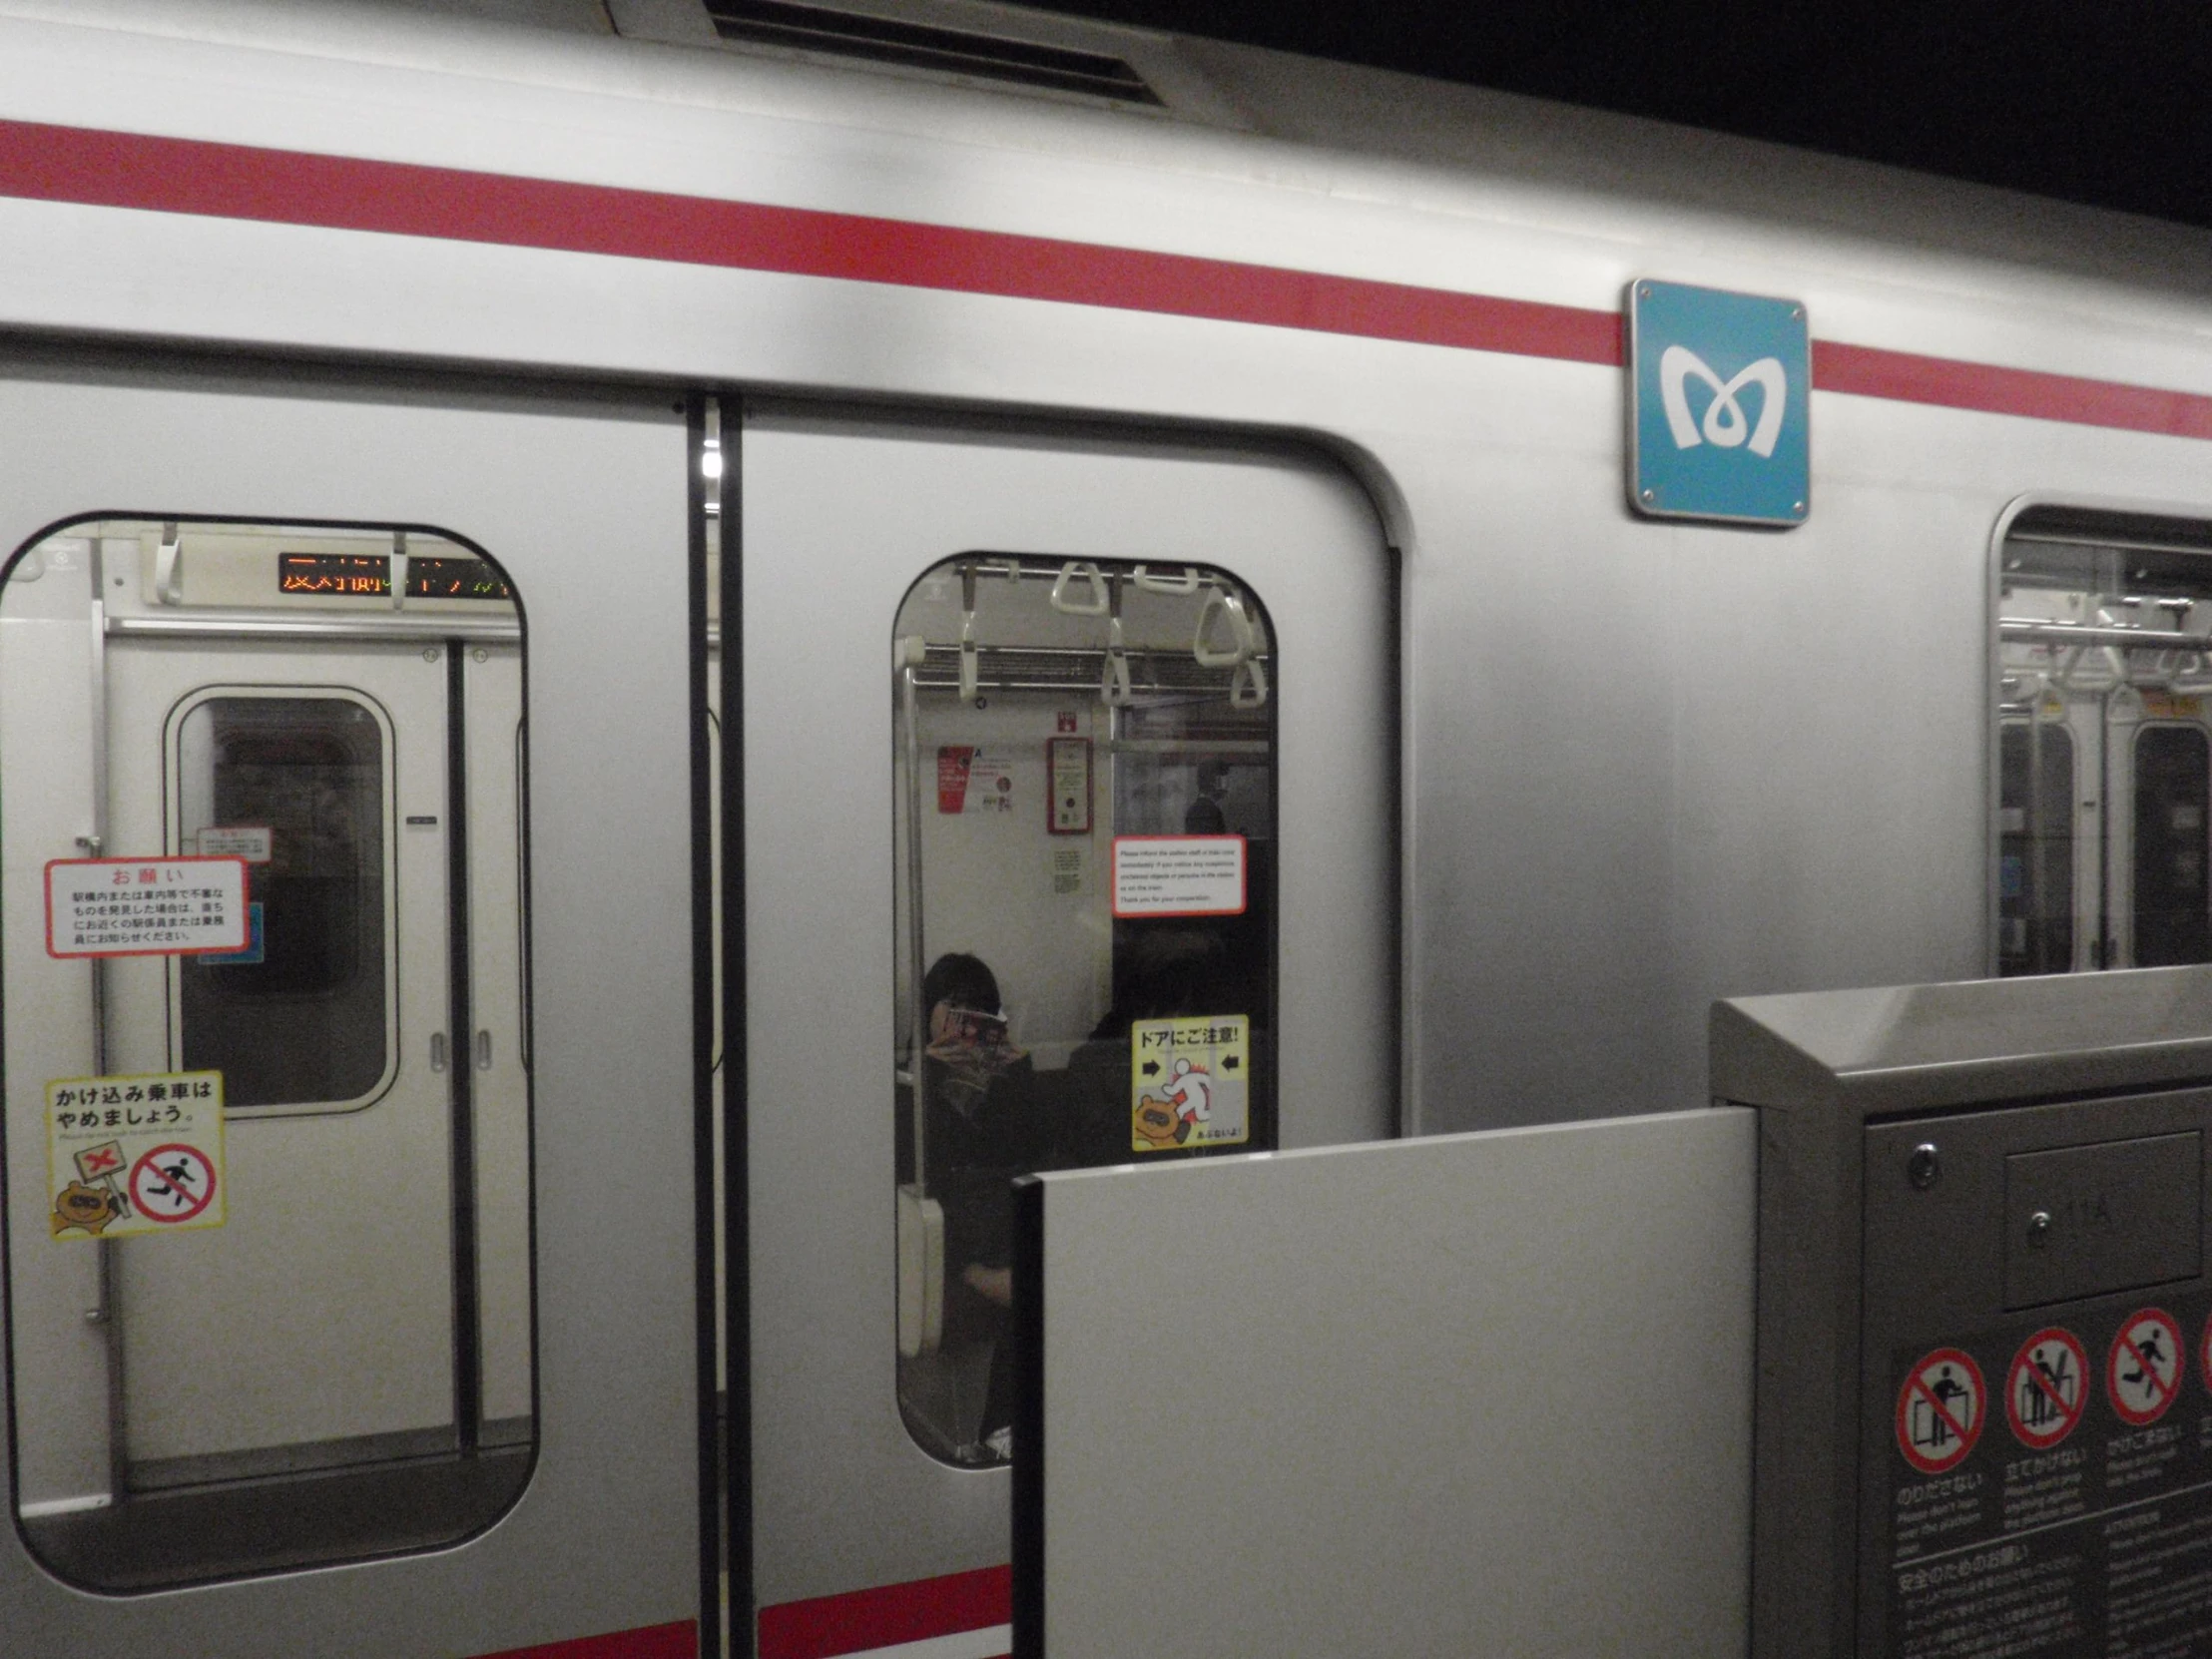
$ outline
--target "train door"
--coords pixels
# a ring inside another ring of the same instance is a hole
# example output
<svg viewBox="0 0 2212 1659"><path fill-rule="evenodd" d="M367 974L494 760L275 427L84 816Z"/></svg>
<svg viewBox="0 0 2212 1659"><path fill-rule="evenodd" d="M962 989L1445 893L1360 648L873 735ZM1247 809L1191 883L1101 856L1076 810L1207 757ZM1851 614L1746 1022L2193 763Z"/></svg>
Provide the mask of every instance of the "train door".
<svg viewBox="0 0 2212 1659"><path fill-rule="evenodd" d="M581 1638L622 1659L691 1654L702 1624L696 1273L691 735L699 681L686 484L695 449L669 401L237 374L76 357L0 363L0 422L11 464L0 506L0 961L4 961L9 1537L0 1542L0 1625L28 1651L89 1645L153 1655L518 1655Z"/></svg>
<svg viewBox="0 0 2212 1659"><path fill-rule="evenodd" d="M751 1337L752 1586L764 1659L867 1652L923 1640L946 1659L1004 1653L1012 1440L1005 1405L1005 1194L1021 1169L1200 1156L1379 1137L1393 1128L1396 1084L1395 624L1391 568L1371 506L1349 479L1309 457L755 414L742 429L745 845L747 1272ZM1152 1260L1128 1241L1136 1294L1204 1299L1208 1263ZM1164 1378L1157 1398L1132 1402L1132 1432L1172 1433L1177 1414L1236 1407L1187 1397Z"/></svg>
<svg viewBox="0 0 2212 1659"><path fill-rule="evenodd" d="M348 1461L440 1449L462 1416L481 1427L472 1398L457 1412L456 1314L473 1325L474 1296L455 1302L454 1223L450 941L454 935L445 641L431 637L327 646L122 636L107 651L109 844L174 856L250 841L249 891L262 942L194 957L116 957L105 970L106 1071L133 1075L218 1070L225 1080L227 1178L236 1195L280 1195L278 1202L239 1203L224 1227L170 1249L130 1251L117 1285L124 1437L135 1491L258 1476L322 1458ZM297 1286L347 1282L345 1318ZM360 1280L345 1264L366 1252L380 1271ZM322 1380L311 1392L291 1384L302 1372ZM212 1275L226 1294L203 1294Z"/></svg>

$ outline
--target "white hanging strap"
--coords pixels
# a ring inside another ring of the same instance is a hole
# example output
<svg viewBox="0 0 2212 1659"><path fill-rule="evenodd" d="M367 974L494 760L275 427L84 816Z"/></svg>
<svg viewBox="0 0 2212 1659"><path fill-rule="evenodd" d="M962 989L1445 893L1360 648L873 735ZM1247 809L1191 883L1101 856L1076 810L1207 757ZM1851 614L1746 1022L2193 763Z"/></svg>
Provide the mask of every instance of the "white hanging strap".
<svg viewBox="0 0 2212 1659"><path fill-rule="evenodd" d="M964 702L972 704L979 699L979 653L974 637L974 626L976 602L976 570L972 564L960 566L962 589L962 619L959 649L958 696Z"/></svg>
<svg viewBox="0 0 2212 1659"><path fill-rule="evenodd" d="M161 540L156 553L154 586L157 601L166 606L178 606L182 604L181 528L176 521L164 523Z"/></svg>
<svg viewBox="0 0 2212 1659"><path fill-rule="evenodd" d="M1194 595L1201 589L1202 579L1196 567L1184 565L1179 576L1162 575L1141 562L1135 568L1132 580L1139 589L1164 595L1181 596Z"/></svg>
<svg viewBox="0 0 2212 1659"><path fill-rule="evenodd" d="M1269 685L1263 664L1256 657L1238 665L1232 675L1229 699L1233 707L1241 709L1258 709L1266 704L1269 694Z"/></svg>
<svg viewBox="0 0 2212 1659"><path fill-rule="evenodd" d="M1125 647L1122 614L1122 588L1118 580L1107 584L1109 620L1108 641L1102 669L1101 700L1109 706L1128 704L1132 696L1132 683Z"/></svg>
<svg viewBox="0 0 2212 1659"><path fill-rule="evenodd" d="M1210 668L1236 668L1251 660L1256 648L1256 634L1242 601L1237 595L1215 586L1211 591L1201 611L1194 639L1193 652L1198 665ZM1229 638L1226 648L1210 643L1218 625L1227 627Z"/></svg>
<svg viewBox="0 0 2212 1659"><path fill-rule="evenodd" d="M409 557L405 530L396 530L393 534L393 550L390 561L389 588L392 606L395 611L403 609L408 582Z"/></svg>
<svg viewBox="0 0 2212 1659"><path fill-rule="evenodd" d="M1051 590L1049 601L1053 609L1064 614L1090 616L1106 615L1110 607L1106 581L1096 564L1088 561L1069 561L1061 567ZM1070 585L1079 580L1087 583L1092 594L1088 602L1079 602L1069 595Z"/></svg>

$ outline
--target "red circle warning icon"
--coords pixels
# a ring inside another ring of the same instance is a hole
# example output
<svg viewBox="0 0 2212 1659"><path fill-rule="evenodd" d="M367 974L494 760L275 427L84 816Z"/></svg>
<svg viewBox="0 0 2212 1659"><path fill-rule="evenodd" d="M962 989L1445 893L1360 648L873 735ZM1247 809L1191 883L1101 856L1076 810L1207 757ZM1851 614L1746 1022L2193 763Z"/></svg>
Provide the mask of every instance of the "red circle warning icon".
<svg viewBox="0 0 2212 1659"><path fill-rule="evenodd" d="M2138 1311L2122 1323L2107 1360L2107 1387L2112 1406L2122 1419L2136 1427L2154 1422L2170 1408L2178 1392L2183 1365L2182 1338L2177 1323L2165 1312L2156 1308Z"/></svg>
<svg viewBox="0 0 2212 1659"><path fill-rule="evenodd" d="M132 1167L128 1185L133 1206L147 1220L165 1224L189 1222L206 1210L214 1197L217 1179L209 1157L199 1149L180 1143L159 1146L142 1155Z"/></svg>
<svg viewBox="0 0 2212 1659"><path fill-rule="evenodd" d="M2014 1357L2007 1374L2005 1404L2009 1425L2020 1442L2031 1449L2047 1449L2063 1441L2080 1422L2089 1396L2086 1349L2072 1333L2060 1328L2048 1328L2029 1338Z"/></svg>
<svg viewBox="0 0 2212 1659"><path fill-rule="evenodd" d="M1978 1440L1985 1416L1985 1384L1976 1363L1961 1351L1946 1348L1931 1352L1911 1370L1899 1394L1896 1425L1899 1447L1910 1464L1923 1473L1943 1473L1964 1460Z"/></svg>

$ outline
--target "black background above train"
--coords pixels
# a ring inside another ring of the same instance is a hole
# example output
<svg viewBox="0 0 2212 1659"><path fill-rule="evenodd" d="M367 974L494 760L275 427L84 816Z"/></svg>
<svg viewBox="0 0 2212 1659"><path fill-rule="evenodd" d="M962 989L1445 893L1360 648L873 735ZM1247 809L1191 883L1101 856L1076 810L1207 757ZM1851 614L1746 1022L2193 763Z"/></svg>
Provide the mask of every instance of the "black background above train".
<svg viewBox="0 0 2212 1659"><path fill-rule="evenodd" d="M2095 206L2212 226L2212 125L2201 120L2201 89L2212 70L2212 11L2177 0L2120 8L2078 5L2074 0L1905 0L1901 3L1761 5L1748 0L1549 0L1471 7L1445 0L1392 0L1366 8L1258 0L1028 0L1042 9L1356 63L1674 122Z"/></svg>

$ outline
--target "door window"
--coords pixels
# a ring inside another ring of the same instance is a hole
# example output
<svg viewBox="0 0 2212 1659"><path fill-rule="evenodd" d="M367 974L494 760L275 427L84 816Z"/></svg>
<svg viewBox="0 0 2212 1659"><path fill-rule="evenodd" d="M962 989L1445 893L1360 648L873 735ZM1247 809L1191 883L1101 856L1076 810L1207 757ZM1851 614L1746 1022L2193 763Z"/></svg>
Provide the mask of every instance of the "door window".
<svg viewBox="0 0 2212 1659"><path fill-rule="evenodd" d="M2083 969L2212 961L2212 899L2206 887L2212 812L2212 525L2159 517L2037 506L2014 519L2000 548L1997 635L1994 962L2002 975Z"/></svg>
<svg viewBox="0 0 2212 1659"><path fill-rule="evenodd" d="M108 519L74 524L17 553L0 584L0 1012L5 1022L4 1158L15 1525L45 1565L79 1587L117 1594L449 1545L491 1524L528 1482L535 1446L526 999L513 982L526 957L520 602L482 550L429 530Z"/></svg>
<svg viewBox="0 0 2212 1659"><path fill-rule="evenodd" d="M223 1071L228 1109L361 1103L380 1091L390 1061L386 743L375 707L359 696L278 694L196 696L175 723L179 841L184 848L240 844L257 854L250 866L249 945L244 951L181 958L177 965L184 1068Z"/></svg>
<svg viewBox="0 0 2212 1659"><path fill-rule="evenodd" d="M1006 1328L1011 1180L1026 1171L1259 1150L1275 1145L1276 651L1264 606L1233 574L1216 568L976 554L929 569L907 593L894 622L896 940L890 984L899 1012L889 1100L897 1191L899 1404L915 1440L945 1461L983 1467L1008 1457L1011 1399Z"/></svg>

